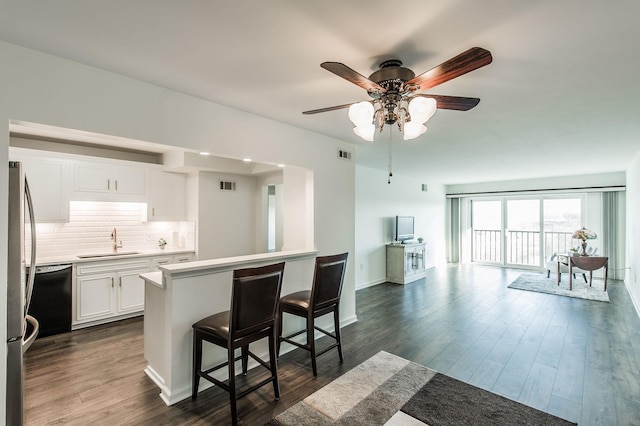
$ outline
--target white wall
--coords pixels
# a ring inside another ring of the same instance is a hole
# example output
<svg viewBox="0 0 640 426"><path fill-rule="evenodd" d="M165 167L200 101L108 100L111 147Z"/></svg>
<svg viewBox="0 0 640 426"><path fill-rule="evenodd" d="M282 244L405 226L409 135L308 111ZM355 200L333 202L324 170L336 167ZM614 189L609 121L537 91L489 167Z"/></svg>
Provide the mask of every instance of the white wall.
<svg viewBox="0 0 640 426"><path fill-rule="evenodd" d="M248 176L230 175L208 172L200 172L198 197L199 202L198 229L198 241L197 252L199 260L244 255L255 253L256 241L256 216L257 208L256 204L257 178ZM236 182L236 191L223 191L218 188L220 180Z"/></svg>
<svg viewBox="0 0 640 426"><path fill-rule="evenodd" d="M640 277L637 276L640 274L640 222L638 220L640 209L640 153L635 157L627 170L626 209L626 265L628 268L625 280L625 283L639 315L640 315Z"/></svg>
<svg viewBox="0 0 640 426"><path fill-rule="evenodd" d="M348 144L334 139L179 93L60 58L0 42L0 56L3 62L0 71L0 187L6 187L8 171L9 119L18 120L123 137L201 151L208 151L215 155L239 159L249 156L256 162L305 168L313 173L314 185L312 194L314 243L321 255L342 252L354 253L355 166L336 157L338 148L345 148ZM342 318L354 320L355 316L354 268L350 264L347 270L341 307ZM6 338L6 271L7 249L3 244L0 248L0 337ZM7 199L0 196L0 240L7 240ZM0 402L0 418L4 417L4 385ZM0 344L0 359L6 359L6 346ZM5 383L4 363L0 370L0 380ZM298 221L293 221L285 227L296 225ZM309 205L308 198L303 205Z"/></svg>
<svg viewBox="0 0 640 426"><path fill-rule="evenodd" d="M445 264L445 194L443 185L431 182L424 182L394 173L390 184L387 183L387 172L360 166L356 166L356 205L355 209L356 227L356 255L353 261L356 271L356 288L362 288L386 281L386 245L394 239L394 223L396 215L415 216L415 238L422 237L427 245L425 264L427 268ZM422 183L428 183L428 192L422 191Z"/></svg>

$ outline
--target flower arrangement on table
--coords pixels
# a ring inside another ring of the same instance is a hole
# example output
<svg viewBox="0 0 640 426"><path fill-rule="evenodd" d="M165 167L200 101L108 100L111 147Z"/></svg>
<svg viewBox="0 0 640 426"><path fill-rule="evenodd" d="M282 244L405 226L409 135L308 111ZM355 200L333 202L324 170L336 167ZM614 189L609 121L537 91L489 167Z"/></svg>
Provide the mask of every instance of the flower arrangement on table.
<svg viewBox="0 0 640 426"><path fill-rule="evenodd" d="M160 238L158 241L158 246L162 249L164 249L167 244L167 242L164 238Z"/></svg>
<svg viewBox="0 0 640 426"><path fill-rule="evenodd" d="M573 232L573 233L571 238L581 240L581 245L582 251L581 255L586 256L587 254L587 240L592 239L596 239L597 235L595 232L584 227Z"/></svg>

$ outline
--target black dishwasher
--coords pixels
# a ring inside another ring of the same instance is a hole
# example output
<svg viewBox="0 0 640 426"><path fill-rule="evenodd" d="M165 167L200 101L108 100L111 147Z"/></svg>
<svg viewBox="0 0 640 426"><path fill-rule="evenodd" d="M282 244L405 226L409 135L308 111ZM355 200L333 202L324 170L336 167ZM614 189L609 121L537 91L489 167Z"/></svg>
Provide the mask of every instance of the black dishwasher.
<svg viewBox="0 0 640 426"><path fill-rule="evenodd" d="M28 312L32 316L37 319L40 325L39 337L44 337L71 331L72 295L72 265L68 264L57 265L35 266L35 280ZM34 269L30 268L29 273Z"/></svg>

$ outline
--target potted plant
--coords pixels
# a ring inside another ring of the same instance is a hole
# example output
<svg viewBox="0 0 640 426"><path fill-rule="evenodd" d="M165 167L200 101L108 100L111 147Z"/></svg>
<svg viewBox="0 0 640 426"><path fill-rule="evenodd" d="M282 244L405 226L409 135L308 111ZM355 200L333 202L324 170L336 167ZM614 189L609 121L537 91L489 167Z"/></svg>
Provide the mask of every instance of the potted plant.
<svg viewBox="0 0 640 426"><path fill-rule="evenodd" d="M158 241L158 245L160 249L165 249L166 244L167 246L167 242L164 238L160 238Z"/></svg>

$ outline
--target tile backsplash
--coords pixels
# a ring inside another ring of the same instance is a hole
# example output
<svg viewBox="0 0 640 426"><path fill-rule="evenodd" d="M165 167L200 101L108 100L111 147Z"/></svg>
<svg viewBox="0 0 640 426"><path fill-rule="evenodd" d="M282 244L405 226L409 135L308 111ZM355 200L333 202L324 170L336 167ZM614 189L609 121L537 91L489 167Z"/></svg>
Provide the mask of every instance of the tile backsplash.
<svg viewBox="0 0 640 426"><path fill-rule="evenodd" d="M36 227L38 254L39 258L97 252L110 252L114 246L111 237L112 229L117 228L118 243L122 242L121 251L136 250L150 250L158 247L158 240L163 237L171 248L179 248L194 249L195 227L193 222L144 222L147 216L147 205L143 203L117 202L89 202L71 201L70 206L70 221L66 223L38 223Z"/></svg>

